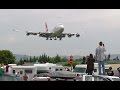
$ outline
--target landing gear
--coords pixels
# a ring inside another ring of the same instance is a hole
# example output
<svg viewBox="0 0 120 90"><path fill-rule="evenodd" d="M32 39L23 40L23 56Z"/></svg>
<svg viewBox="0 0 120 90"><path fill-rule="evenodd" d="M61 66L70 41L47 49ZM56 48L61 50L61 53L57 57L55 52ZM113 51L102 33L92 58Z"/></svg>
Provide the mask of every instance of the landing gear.
<svg viewBox="0 0 120 90"><path fill-rule="evenodd" d="M45 39L48 40L48 38Z"/></svg>
<svg viewBox="0 0 120 90"><path fill-rule="evenodd" d="M76 37L80 37L80 34L76 34Z"/></svg>
<svg viewBox="0 0 120 90"><path fill-rule="evenodd" d="M56 36L54 39L55 40L57 40Z"/></svg>
<svg viewBox="0 0 120 90"><path fill-rule="evenodd" d="M58 39L61 40L62 40L62 38Z"/></svg>

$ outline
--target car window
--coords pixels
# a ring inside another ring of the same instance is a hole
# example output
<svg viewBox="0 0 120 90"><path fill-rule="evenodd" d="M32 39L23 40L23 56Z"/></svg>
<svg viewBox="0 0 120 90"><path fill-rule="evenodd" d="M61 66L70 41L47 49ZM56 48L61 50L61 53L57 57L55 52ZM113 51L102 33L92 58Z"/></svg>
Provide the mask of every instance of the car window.
<svg viewBox="0 0 120 90"><path fill-rule="evenodd" d="M37 74L46 73L50 73L48 71L44 70L37 70Z"/></svg>
<svg viewBox="0 0 120 90"><path fill-rule="evenodd" d="M31 68L29 71L29 69L27 70L26 68L25 73L32 73L32 72Z"/></svg>
<svg viewBox="0 0 120 90"><path fill-rule="evenodd" d="M20 71L20 74L23 74L23 71Z"/></svg>
<svg viewBox="0 0 120 90"><path fill-rule="evenodd" d="M74 72L86 73L84 72L86 72L86 68L77 68L77 66L74 70Z"/></svg>

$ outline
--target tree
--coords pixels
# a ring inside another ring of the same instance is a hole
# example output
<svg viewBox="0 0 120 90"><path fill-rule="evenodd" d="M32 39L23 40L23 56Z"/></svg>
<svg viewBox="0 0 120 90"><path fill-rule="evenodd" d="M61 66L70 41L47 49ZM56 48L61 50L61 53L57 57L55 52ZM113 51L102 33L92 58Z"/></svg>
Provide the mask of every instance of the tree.
<svg viewBox="0 0 120 90"><path fill-rule="evenodd" d="M60 60L63 62L65 62L69 60L65 57Z"/></svg>
<svg viewBox="0 0 120 90"><path fill-rule="evenodd" d="M15 63L16 58L15 57L11 51L7 50L0 50L0 63L8 64L13 63Z"/></svg>
<svg viewBox="0 0 120 90"><path fill-rule="evenodd" d="M30 59L29 62L32 62L32 57L30 55Z"/></svg>
<svg viewBox="0 0 120 90"><path fill-rule="evenodd" d="M58 55L54 58L55 62L56 63L61 62L61 57L57 54Z"/></svg>
<svg viewBox="0 0 120 90"><path fill-rule="evenodd" d="M50 58L51 57L47 56L47 62L50 62Z"/></svg>
<svg viewBox="0 0 120 90"><path fill-rule="evenodd" d="M108 54L108 58L106 59L110 60L110 54Z"/></svg>
<svg viewBox="0 0 120 90"><path fill-rule="evenodd" d="M38 59L38 62L41 62L41 54Z"/></svg>
<svg viewBox="0 0 120 90"><path fill-rule="evenodd" d="M71 64L68 62L67 62L63 64L63 66L67 66L71 67ZM75 67L78 63L77 62L73 62L72 67L73 65L73 70Z"/></svg>
<svg viewBox="0 0 120 90"><path fill-rule="evenodd" d="M33 60L33 62L36 62L36 57L34 55Z"/></svg>
<svg viewBox="0 0 120 90"><path fill-rule="evenodd" d="M23 65L24 63L25 62L21 59L18 64L19 65Z"/></svg>
<svg viewBox="0 0 120 90"><path fill-rule="evenodd" d="M83 60L81 64L86 64L86 57L84 55Z"/></svg>

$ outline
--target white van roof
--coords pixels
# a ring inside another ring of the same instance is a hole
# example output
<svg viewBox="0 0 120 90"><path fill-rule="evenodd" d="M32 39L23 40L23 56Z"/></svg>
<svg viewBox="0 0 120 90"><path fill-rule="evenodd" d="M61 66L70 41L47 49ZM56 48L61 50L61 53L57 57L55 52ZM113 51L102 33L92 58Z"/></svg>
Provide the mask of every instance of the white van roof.
<svg viewBox="0 0 120 90"><path fill-rule="evenodd" d="M35 68L35 66L12 66L12 68L24 69L27 68Z"/></svg>
<svg viewBox="0 0 120 90"><path fill-rule="evenodd" d="M87 64L79 64L81 65L76 65L76 67L78 67L87 68ZM94 67L97 68L98 67L98 63L94 63ZM105 65L106 68L110 67L110 65Z"/></svg>

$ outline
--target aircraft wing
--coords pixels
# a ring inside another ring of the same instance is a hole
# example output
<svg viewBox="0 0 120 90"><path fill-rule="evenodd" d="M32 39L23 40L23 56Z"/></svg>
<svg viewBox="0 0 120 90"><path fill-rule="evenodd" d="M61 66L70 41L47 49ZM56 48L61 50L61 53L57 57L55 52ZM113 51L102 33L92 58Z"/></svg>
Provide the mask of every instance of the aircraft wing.
<svg viewBox="0 0 120 90"><path fill-rule="evenodd" d="M80 34L76 33L62 33L64 37L65 36L67 35L69 38L73 36L80 37Z"/></svg>
<svg viewBox="0 0 120 90"><path fill-rule="evenodd" d="M40 33L38 32L26 31L26 34L27 36L32 35L36 35Z"/></svg>
<svg viewBox="0 0 120 90"><path fill-rule="evenodd" d="M60 39L60 40L65 37L67 36L70 37L77 35L75 36L78 37L81 35L77 33L76 34L70 33L65 33L59 34L51 32L39 32L39 36L41 37L45 37L47 41L49 37L52 41L52 38L55 38L55 37ZM55 40L56 40L57 39L55 39Z"/></svg>
<svg viewBox="0 0 120 90"><path fill-rule="evenodd" d="M54 33L48 32L39 32L39 36L42 37L48 38L52 36L51 35Z"/></svg>

